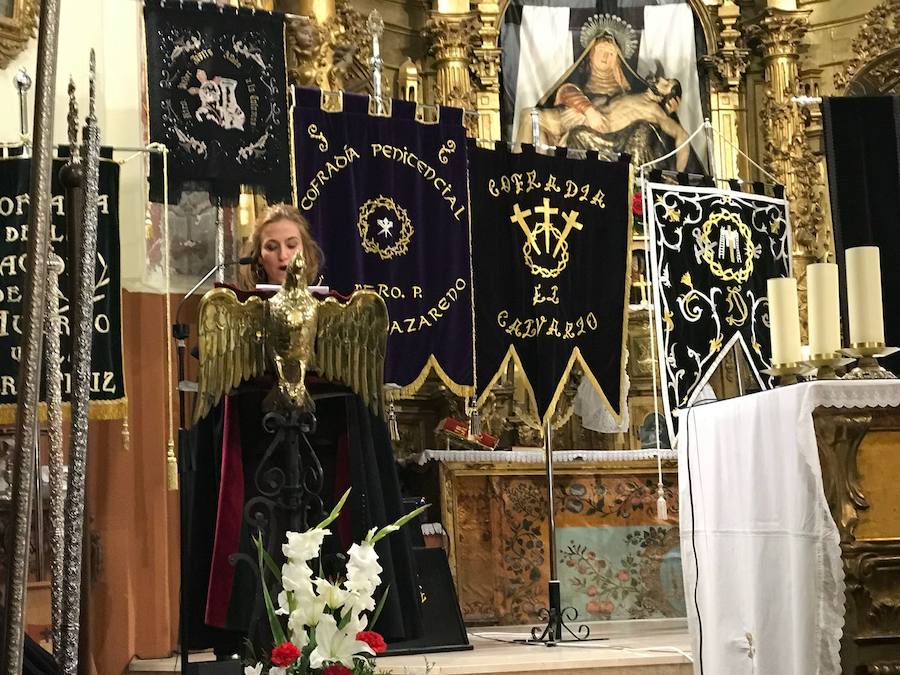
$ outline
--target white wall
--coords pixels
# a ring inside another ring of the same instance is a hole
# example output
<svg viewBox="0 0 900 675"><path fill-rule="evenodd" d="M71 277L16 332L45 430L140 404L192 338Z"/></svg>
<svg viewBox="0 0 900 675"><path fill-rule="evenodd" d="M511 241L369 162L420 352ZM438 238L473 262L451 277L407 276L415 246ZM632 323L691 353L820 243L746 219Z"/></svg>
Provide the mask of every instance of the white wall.
<svg viewBox="0 0 900 675"><path fill-rule="evenodd" d="M97 113L104 145L119 147L143 147L145 143L142 132L140 112L143 73L142 66L144 48L142 29L142 9L140 0L60 0L61 8L54 125L54 142L66 143L67 88L70 75L74 77L81 118L86 113L89 51L93 46L97 55ZM122 285L129 290L160 290L145 284L143 279L145 252L144 223L146 203L145 161L138 157L121 168L120 219L122 254ZM0 73L0 141L13 143L19 136L18 95L11 80L19 67L25 66L32 78L36 79L37 40L33 39L25 51ZM34 85L29 93L29 106L34 104ZM123 159L132 153L118 152L115 159ZM33 123L29 118L29 131Z"/></svg>

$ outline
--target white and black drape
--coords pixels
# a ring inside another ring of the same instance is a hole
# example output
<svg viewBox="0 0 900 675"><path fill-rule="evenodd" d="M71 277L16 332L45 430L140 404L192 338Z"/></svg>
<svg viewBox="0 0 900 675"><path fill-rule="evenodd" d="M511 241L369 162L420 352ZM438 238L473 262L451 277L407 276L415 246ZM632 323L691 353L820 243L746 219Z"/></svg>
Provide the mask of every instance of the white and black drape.
<svg viewBox="0 0 900 675"><path fill-rule="evenodd" d="M776 197L708 187L695 187L649 182L644 184L644 208L650 240L657 338L664 402L670 438L676 437L672 411L691 405L731 346L739 344L760 387L769 388L770 378L760 371L769 367L771 356L766 280L791 274L791 251L788 206L782 196ZM784 191L776 185L779 196Z"/></svg>
<svg viewBox="0 0 900 675"><path fill-rule="evenodd" d="M284 43L284 19L283 14L223 8L212 4L184 3L147 0L144 9L147 49L147 69L151 141L165 144L168 149L168 202L178 203L183 189L206 189L212 198L228 204L236 203L242 183L261 189L270 202L290 202L292 198L287 90ZM162 202L164 198L161 156L151 154L150 201Z"/></svg>
<svg viewBox="0 0 900 675"><path fill-rule="evenodd" d="M100 163L96 273L94 300L89 414L94 419L117 419L125 417L127 410L122 357L119 225L119 165L103 158ZM0 423L10 423L15 419L16 409L25 269L31 169L31 160L27 158L11 158L0 161L0 229L4 234L0 244L0 275L2 286L0 299ZM59 174L65 161L58 159L53 162L52 180L51 237L53 249L64 261L67 257L66 204ZM64 402L70 399L71 340L69 301L61 296L59 309L61 318L62 396ZM59 278L61 294L69 287L69 265Z"/></svg>

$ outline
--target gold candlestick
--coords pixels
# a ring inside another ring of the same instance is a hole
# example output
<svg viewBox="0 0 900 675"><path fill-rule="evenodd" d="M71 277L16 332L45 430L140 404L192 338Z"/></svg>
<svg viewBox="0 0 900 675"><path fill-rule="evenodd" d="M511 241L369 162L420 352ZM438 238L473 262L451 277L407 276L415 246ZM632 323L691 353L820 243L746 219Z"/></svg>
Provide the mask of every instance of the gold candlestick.
<svg viewBox="0 0 900 675"><path fill-rule="evenodd" d="M784 386L799 383L799 376L805 376L810 372L810 368L803 362L793 362L795 363L774 364L769 368L763 370L762 372L778 378L778 386Z"/></svg>
<svg viewBox="0 0 900 675"><path fill-rule="evenodd" d="M839 351L835 351L827 354L813 354L803 362L811 369L815 371L814 379L819 380L830 380L839 379L835 369L848 365L853 362L853 358L843 357Z"/></svg>
<svg viewBox="0 0 900 675"><path fill-rule="evenodd" d="M858 343L841 351L846 355L858 359L857 366L846 375L844 379L852 380L869 379L896 379L895 375L880 365L876 359L888 356L897 352L899 348L893 347L886 347L884 343L873 342L869 343Z"/></svg>

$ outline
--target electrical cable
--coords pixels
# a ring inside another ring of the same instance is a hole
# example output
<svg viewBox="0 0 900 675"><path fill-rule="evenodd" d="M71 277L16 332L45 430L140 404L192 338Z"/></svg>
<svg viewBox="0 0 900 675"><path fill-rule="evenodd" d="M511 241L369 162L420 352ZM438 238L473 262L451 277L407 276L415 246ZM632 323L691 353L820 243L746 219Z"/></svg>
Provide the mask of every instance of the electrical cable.
<svg viewBox="0 0 900 675"><path fill-rule="evenodd" d="M697 659L700 675L704 674L703 663L703 629L698 597L699 581L699 561L696 544L696 527L690 457L690 446L692 413L695 411L693 406L687 410L687 432L685 436L685 450L691 522L691 540L695 569L695 576L693 597L695 609L697 614L698 634L698 650ZM696 431L696 424L694 419L694 431Z"/></svg>

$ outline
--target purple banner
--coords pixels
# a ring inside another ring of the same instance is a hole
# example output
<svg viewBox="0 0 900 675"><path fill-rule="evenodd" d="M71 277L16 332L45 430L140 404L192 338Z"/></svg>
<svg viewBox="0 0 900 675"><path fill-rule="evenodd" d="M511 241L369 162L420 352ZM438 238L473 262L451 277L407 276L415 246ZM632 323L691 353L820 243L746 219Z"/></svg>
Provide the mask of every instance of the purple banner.
<svg viewBox="0 0 900 675"><path fill-rule="evenodd" d="M363 287L378 291L387 303L390 319L384 382L399 384L407 395L415 391L433 369L458 396L468 394L472 385L472 320L466 146L461 110L441 107L439 121L433 124L417 121L415 104L392 100L389 116L370 115L370 97L343 93L341 112L325 112L319 90L299 89L294 117L298 206L311 222L312 230L326 257L321 283L345 295Z"/></svg>

